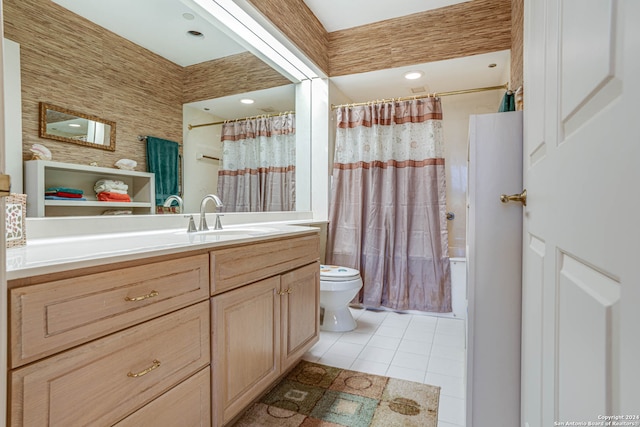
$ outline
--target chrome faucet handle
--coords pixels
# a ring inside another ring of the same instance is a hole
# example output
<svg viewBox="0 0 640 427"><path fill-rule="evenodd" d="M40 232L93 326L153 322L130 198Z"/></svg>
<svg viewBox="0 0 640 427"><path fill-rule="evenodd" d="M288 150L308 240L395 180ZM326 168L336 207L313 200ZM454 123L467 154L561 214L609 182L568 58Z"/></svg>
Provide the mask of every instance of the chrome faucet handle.
<svg viewBox="0 0 640 427"><path fill-rule="evenodd" d="M205 231L209 230L206 220L206 214L201 214L200 216L199 231Z"/></svg>
<svg viewBox="0 0 640 427"><path fill-rule="evenodd" d="M199 230L197 230L193 216L194 215L184 215L185 218L189 218L188 228L187 232L190 233L196 232Z"/></svg>
<svg viewBox="0 0 640 427"><path fill-rule="evenodd" d="M220 217L225 215L221 214L216 214L216 221L214 229L217 230L222 230L223 228L221 224Z"/></svg>

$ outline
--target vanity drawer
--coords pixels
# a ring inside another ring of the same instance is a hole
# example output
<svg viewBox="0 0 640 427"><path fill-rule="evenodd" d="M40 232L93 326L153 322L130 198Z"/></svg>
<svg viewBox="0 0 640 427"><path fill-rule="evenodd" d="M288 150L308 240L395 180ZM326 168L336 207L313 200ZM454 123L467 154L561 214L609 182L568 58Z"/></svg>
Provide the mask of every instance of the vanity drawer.
<svg viewBox="0 0 640 427"><path fill-rule="evenodd" d="M136 326L11 372L11 426L37 426L110 425L136 410L209 364L210 360L209 327L209 302L203 302Z"/></svg>
<svg viewBox="0 0 640 427"><path fill-rule="evenodd" d="M207 253L195 256L93 274L12 289L10 293L10 321L11 367L14 368L141 322L209 298L209 262Z"/></svg>
<svg viewBox="0 0 640 427"><path fill-rule="evenodd" d="M167 392L120 422L113 427L139 427L143 426L156 427L198 427L211 425L210 375L211 369L207 367Z"/></svg>
<svg viewBox="0 0 640 427"><path fill-rule="evenodd" d="M320 245L319 235L315 235L255 244L239 247L214 251L210 252L211 262L211 291L213 295L262 279L286 272L301 266L306 265L319 259Z"/></svg>

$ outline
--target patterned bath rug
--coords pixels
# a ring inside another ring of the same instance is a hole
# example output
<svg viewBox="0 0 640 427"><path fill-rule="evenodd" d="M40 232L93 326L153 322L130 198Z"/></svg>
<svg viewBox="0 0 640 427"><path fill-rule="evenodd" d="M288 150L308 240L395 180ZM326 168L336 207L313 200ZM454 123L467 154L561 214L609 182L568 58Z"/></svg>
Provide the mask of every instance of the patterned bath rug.
<svg viewBox="0 0 640 427"><path fill-rule="evenodd" d="M251 406L233 426L238 427L389 427L395 426L412 427L436 427L438 410L440 387L332 367L305 361L301 361L289 374L258 402Z"/></svg>

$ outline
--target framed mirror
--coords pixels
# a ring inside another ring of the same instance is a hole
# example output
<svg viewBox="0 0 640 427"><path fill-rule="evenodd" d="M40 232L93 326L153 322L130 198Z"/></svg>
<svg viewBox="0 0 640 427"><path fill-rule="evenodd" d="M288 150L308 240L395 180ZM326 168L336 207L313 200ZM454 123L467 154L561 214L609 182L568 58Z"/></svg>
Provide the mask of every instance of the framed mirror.
<svg viewBox="0 0 640 427"><path fill-rule="evenodd" d="M61 107L42 102L40 104L39 136L43 138L66 142L111 151L115 151L116 133L116 123L112 121L86 114L74 111Z"/></svg>

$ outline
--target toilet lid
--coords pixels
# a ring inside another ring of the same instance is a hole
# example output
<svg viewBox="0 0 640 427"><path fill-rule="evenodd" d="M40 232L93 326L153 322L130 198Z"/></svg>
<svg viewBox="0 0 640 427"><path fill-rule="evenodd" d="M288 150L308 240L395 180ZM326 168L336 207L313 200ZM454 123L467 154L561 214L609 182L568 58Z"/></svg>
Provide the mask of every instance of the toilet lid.
<svg viewBox="0 0 640 427"><path fill-rule="evenodd" d="M355 269L341 266L331 265L320 265L320 272L321 278L325 278L331 280L347 280L352 279L359 276L359 271Z"/></svg>

